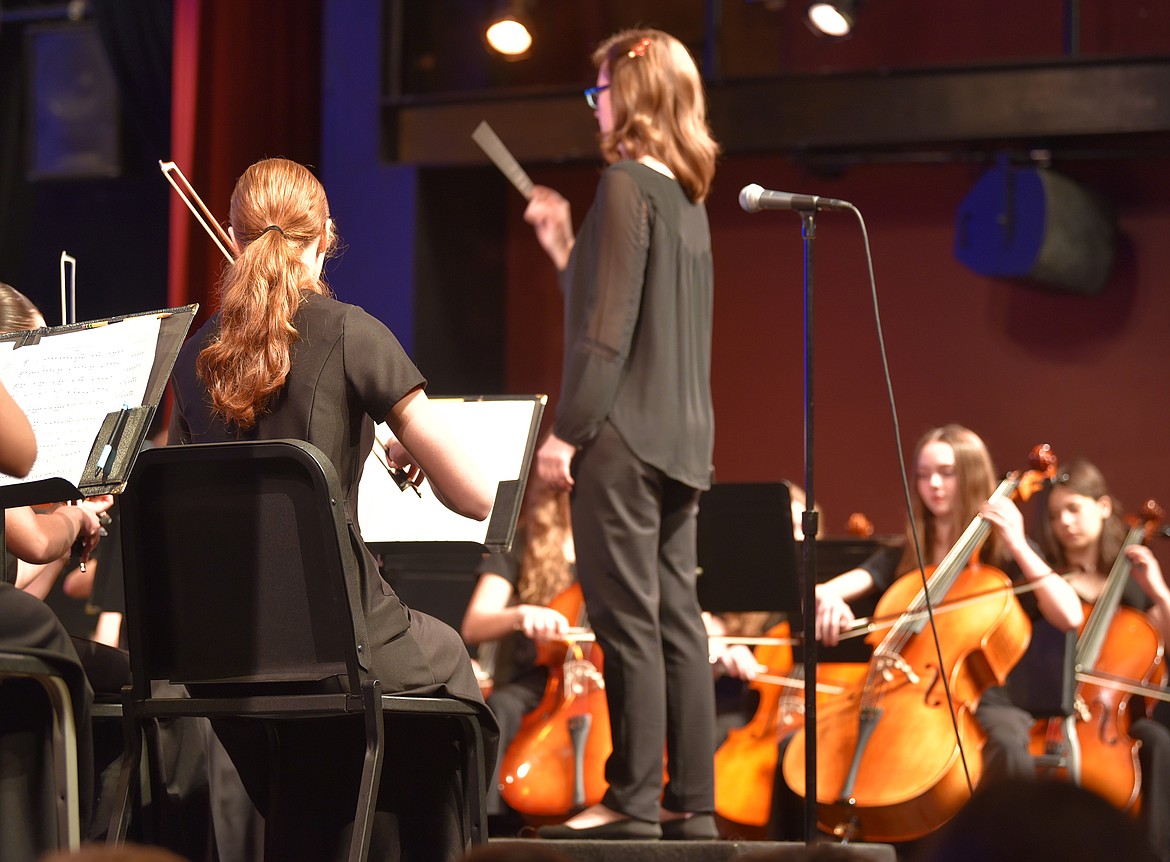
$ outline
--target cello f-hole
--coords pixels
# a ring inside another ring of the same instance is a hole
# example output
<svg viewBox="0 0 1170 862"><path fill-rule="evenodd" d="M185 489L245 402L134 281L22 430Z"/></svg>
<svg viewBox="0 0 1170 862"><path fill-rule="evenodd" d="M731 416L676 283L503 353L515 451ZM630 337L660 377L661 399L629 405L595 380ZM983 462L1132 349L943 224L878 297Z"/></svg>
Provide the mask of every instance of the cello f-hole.
<svg viewBox="0 0 1170 862"><path fill-rule="evenodd" d="M927 706L932 707L945 706L945 699L936 695L941 683L941 670L936 666L928 666L926 669L934 671L932 678L924 694L923 703Z"/></svg>

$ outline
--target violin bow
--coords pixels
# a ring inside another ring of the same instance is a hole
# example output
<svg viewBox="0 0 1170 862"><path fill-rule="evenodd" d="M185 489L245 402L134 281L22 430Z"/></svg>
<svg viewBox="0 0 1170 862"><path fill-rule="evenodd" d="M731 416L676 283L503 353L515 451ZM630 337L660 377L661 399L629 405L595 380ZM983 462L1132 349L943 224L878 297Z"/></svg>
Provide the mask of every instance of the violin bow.
<svg viewBox="0 0 1170 862"><path fill-rule="evenodd" d="M758 673L751 681L759 682L796 689L803 689L805 685L805 678L781 676L763 673ZM842 686L818 682L814 685L817 692L822 694L837 695L845 693L846 688Z"/></svg>
<svg viewBox="0 0 1170 862"><path fill-rule="evenodd" d="M421 499L422 495L419 486L424 474L419 473L417 483L411 480L407 471L401 468L391 466L386 455L386 449L388 442L380 439L375 431L373 454L397 485L400 491L404 491L410 486Z"/></svg>
<svg viewBox="0 0 1170 862"><path fill-rule="evenodd" d="M175 162L159 160L159 166L163 174L197 220L231 264L235 262L235 244L227 233L216 220Z"/></svg>
<svg viewBox="0 0 1170 862"><path fill-rule="evenodd" d="M76 322L76 259L63 250L60 257L61 320L63 325ZM67 268L69 273L68 282L69 288L67 301Z"/></svg>
<svg viewBox="0 0 1170 862"><path fill-rule="evenodd" d="M803 643L803 638L759 637L728 635L708 635L708 640L728 644L757 645L798 645ZM594 642L597 638L591 629L583 627L569 627L559 640L567 643L586 642Z"/></svg>
<svg viewBox="0 0 1170 862"><path fill-rule="evenodd" d="M1170 690L1159 686L1146 684L1130 679L1099 671L1088 671L1076 670L1075 675L1078 682L1084 682L1094 684L1104 688L1116 689L1162 701L1170 702Z"/></svg>
<svg viewBox="0 0 1170 862"><path fill-rule="evenodd" d="M1015 595L1020 595L1036 590L1042 585L1043 579L993 588L942 601L933 605L934 612L943 613L958 610L988 598L992 598L1009 592ZM889 627L901 620L910 620L924 619L929 616L927 608L915 611L906 611L899 614L857 618L838 635L840 640L867 635L874 631ZM1067 575L1058 575L1058 577L1067 577Z"/></svg>

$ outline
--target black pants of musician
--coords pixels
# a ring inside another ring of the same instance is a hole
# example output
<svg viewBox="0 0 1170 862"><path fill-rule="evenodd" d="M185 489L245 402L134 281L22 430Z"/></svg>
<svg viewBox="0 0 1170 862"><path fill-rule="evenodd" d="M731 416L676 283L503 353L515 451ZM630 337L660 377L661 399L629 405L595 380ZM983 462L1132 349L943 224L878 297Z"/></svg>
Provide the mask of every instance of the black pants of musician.
<svg viewBox="0 0 1170 862"><path fill-rule="evenodd" d="M1035 776L1035 763L1029 749L1030 733L1035 720L1032 714L1012 703L1003 687L992 687L985 692L975 714L976 719L988 736L982 752L982 765L981 784L1007 779L1027 779Z"/></svg>
<svg viewBox="0 0 1170 862"><path fill-rule="evenodd" d="M544 667L533 667L518 677L496 688L487 700L487 704L496 718L499 728L499 756L487 788L486 801L489 816L505 815L511 811L502 798L500 790L500 769L509 745L515 737L525 716L540 704L547 684L549 670Z"/></svg>
<svg viewBox="0 0 1170 862"><path fill-rule="evenodd" d="M1141 779L1141 820L1152 848L1160 860L1170 862L1170 730L1158 721L1138 717L1129 726L1129 735L1142 743L1138 755ZM1004 699L1003 689L989 689L975 715L989 736L983 752L983 772L980 781L981 785L1009 778L1030 778L1035 776L1035 765L1028 748L1030 730L1035 720L1029 713L1012 705Z"/></svg>
<svg viewBox="0 0 1170 862"><path fill-rule="evenodd" d="M1139 752L1139 763L1142 775L1141 821L1146 828L1147 835L1158 859L1167 862L1170 858L1170 729L1157 721L1145 718L1136 718L1129 728L1129 735L1143 744Z"/></svg>
<svg viewBox="0 0 1170 862"><path fill-rule="evenodd" d="M670 811L713 812L714 690L706 636L696 595L698 491L674 480L635 457L612 426L605 422L597 437L579 452L574 465L572 516L578 571L589 618L604 654L604 672L614 750L606 765L606 806L639 820L658 821L660 803ZM669 783L663 788L663 748L669 764Z"/></svg>

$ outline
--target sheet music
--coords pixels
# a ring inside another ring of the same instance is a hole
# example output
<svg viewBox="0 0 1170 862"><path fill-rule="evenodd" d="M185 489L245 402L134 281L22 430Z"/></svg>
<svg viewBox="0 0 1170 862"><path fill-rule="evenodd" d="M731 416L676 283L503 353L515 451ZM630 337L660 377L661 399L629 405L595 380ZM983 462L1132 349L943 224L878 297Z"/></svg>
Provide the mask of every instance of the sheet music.
<svg viewBox="0 0 1170 862"><path fill-rule="evenodd" d="M504 175L526 199L531 199L534 183L486 121L481 121L473 133L471 137Z"/></svg>
<svg viewBox="0 0 1170 862"><path fill-rule="evenodd" d="M426 481L419 489L421 498L410 490L400 491L374 451L367 458L359 490L359 523L364 541L373 543L403 541L462 541L483 543L491 516L482 522L462 517L446 508L435 496ZM525 466L524 459L535 407L532 398L471 401L458 398L434 398L429 401L442 415L472 457L493 483L519 479ZM375 437L383 441L391 435L386 424L378 424Z"/></svg>
<svg viewBox="0 0 1170 862"><path fill-rule="evenodd" d="M161 320L152 314L67 333L42 337L39 343L15 348L16 341L0 341L0 379L31 421L39 452L29 476L22 480L0 475L0 486L57 477L61 477L80 487L85 464L106 415L126 407L138 407L143 403L159 336Z"/></svg>

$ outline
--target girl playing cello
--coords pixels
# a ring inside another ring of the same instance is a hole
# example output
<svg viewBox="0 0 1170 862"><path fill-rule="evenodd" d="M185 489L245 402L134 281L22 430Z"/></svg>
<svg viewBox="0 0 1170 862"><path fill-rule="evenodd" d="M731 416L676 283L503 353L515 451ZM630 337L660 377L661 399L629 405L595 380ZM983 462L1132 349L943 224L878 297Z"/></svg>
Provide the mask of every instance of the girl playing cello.
<svg viewBox="0 0 1170 862"><path fill-rule="evenodd" d="M571 622L550 603L577 582L567 492L554 490L533 474L527 484L522 519L510 552L491 554L478 566L479 578L461 624L461 634L469 646L496 642L490 674L495 682L488 702L500 725L500 751L505 752L519 730L522 719L540 704L549 679L550 665L538 663L537 646L563 640ZM500 795L500 757L488 788L488 809L492 834L515 833L521 824ZM480 649L480 663L485 665L487 649Z"/></svg>
<svg viewBox="0 0 1170 862"><path fill-rule="evenodd" d="M968 525L980 516L994 529L980 553L981 560L1036 583L1027 603L1035 602L1034 615L1041 615L1062 632L1080 625L1083 615L1076 593L1057 576L1025 539L1021 512L1008 498L989 499L995 487L995 472L985 444L973 431L952 423L932 430L922 437L915 448L913 492L918 539L926 567L940 563ZM859 568L848 571L816 588L816 636L827 645L833 645L855 619L848 603L874 590L884 591L897 576L918 568L910 527L904 548L882 549ZM985 691L974 717L987 734L983 769L985 777L1033 773L1028 744L1031 716L1011 703L1002 687ZM770 832L777 837L791 837L800 819L800 804L783 778L777 778Z"/></svg>
<svg viewBox="0 0 1170 862"><path fill-rule="evenodd" d="M1141 543L1122 547L1128 531L1100 470L1088 461L1078 460L1062 466L1060 480L1047 497L1047 518L1042 524L1041 541L1047 557L1058 571L1069 573L1065 576L1082 600L1093 605L1106 585L1106 576L1121 553L1129 560L1131 576L1121 596L1121 604L1146 612L1163 645L1170 639L1170 589L1151 550ZM1141 743L1138 749L1141 802L1140 816L1153 849L1160 859L1170 859L1170 731L1161 723L1138 714L1129 717L1128 737ZM1093 749L1083 750L1083 757L1093 756Z"/></svg>

